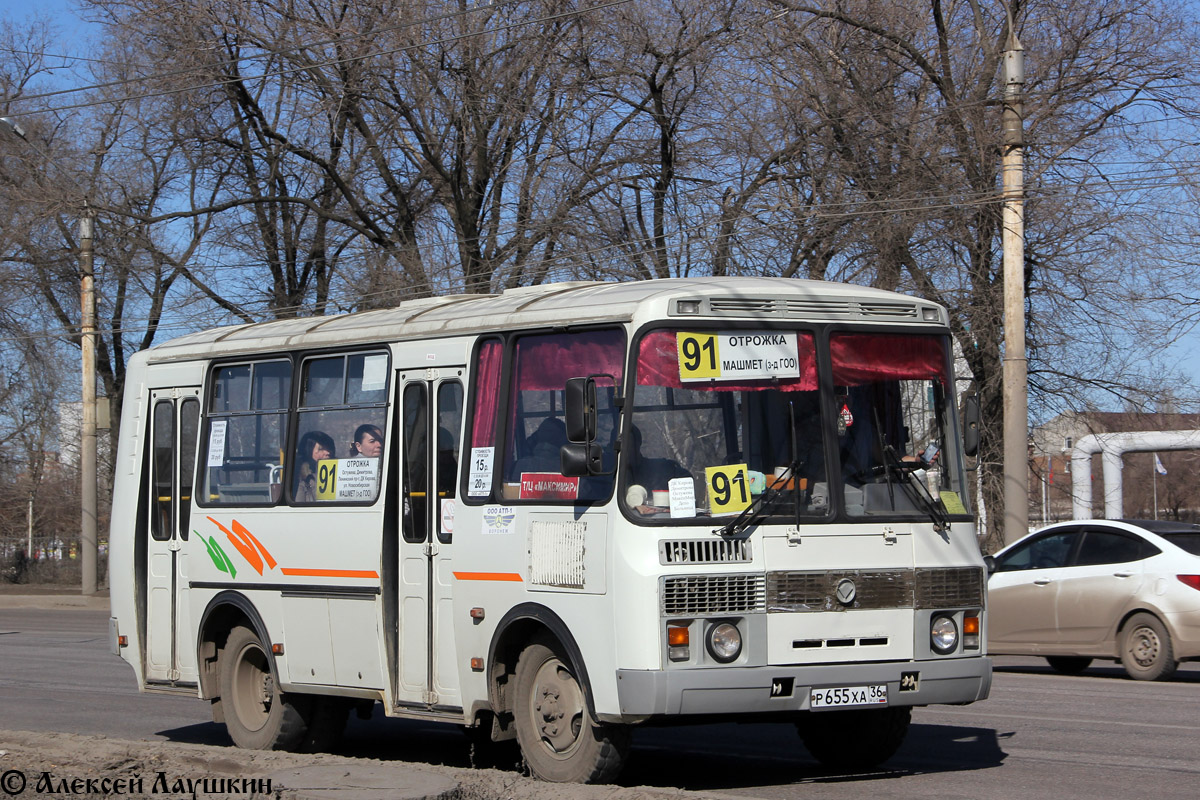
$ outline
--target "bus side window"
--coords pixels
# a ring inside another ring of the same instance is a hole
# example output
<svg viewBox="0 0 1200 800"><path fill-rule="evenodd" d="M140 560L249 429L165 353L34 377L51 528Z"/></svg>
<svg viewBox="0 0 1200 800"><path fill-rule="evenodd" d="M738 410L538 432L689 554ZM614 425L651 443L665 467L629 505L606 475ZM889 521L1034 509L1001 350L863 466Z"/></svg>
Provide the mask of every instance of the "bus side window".
<svg viewBox="0 0 1200 800"><path fill-rule="evenodd" d="M406 542L422 542L427 540L427 501L429 481L426 467L428 455L426 430L428 409L426 385L419 382L412 382L404 388L402 401L403 437L402 475L403 521L403 535Z"/></svg>
<svg viewBox="0 0 1200 800"><path fill-rule="evenodd" d="M464 394L462 385L457 382L447 382L438 386L438 401L436 471L436 485L438 490L439 514L438 538L442 543L451 542L452 532L442 529L441 521L446 516L442 514L444 503L455 501L458 482L459 446L462 425Z"/></svg>
<svg viewBox="0 0 1200 800"><path fill-rule="evenodd" d="M290 395L292 366L289 360L274 360L218 366L213 371L209 393L203 463L205 467L204 490L198 499L201 505L229 506L270 505L277 501L271 490L271 477L279 466Z"/></svg>
<svg viewBox="0 0 1200 800"><path fill-rule="evenodd" d="M382 468L389 356L384 352L370 351L305 358L302 366L295 448L292 452L289 483L293 502L298 504L373 503L378 499Z"/></svg>
<svg viewBox="0 0 1200 800"><path fill-rule="evenodd" d="M187 398L182 401L180 413L179 498L180 505L179 516L179 537L186 541L189 535L190 511L195 474L196 448L198 436L200 404L196 398Z"/></svg>
<svg viewBox="0 0 1200 800"><path fill-rule="evenodd" d="M151 527L151 534L154 539L162 541L171 538L171 513L174 494L175 433L174 422L174 405L169 399L155 403L153 415L153 474L152 478L153 508Z"/></svg>

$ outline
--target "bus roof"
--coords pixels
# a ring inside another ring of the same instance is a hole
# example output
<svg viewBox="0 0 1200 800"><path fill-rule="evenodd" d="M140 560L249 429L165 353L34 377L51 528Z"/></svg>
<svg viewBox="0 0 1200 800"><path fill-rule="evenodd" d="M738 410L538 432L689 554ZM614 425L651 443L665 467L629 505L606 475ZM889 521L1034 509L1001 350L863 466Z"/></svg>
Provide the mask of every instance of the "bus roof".
<svg viewBox="0 0 1200 800"><path fill-rule="evenodd" d="M507 290L498 295L464 294L409 300L391 308L330 316L307 317L214 328L179 337L152 347L146 356L153 362L275 349L283 350L396 340L432 338L556 325L616 322L673 317L674 302L683 299L700 301L699 315L756 319L946 324L945 311L933 303L882 290L831 282L765 277L702 277L623 282L561 282Z"/></svg>

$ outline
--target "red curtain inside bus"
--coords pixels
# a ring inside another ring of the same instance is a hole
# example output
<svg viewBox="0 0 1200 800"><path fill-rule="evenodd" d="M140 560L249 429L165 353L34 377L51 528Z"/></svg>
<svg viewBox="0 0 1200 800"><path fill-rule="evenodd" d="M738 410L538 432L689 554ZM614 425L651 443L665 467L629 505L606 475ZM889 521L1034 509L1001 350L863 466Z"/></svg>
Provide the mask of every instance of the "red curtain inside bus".
<svg viewBox="0 0 1200 800"><path fill-rule="evenodd" d="M834 384L840 386L851 386L886 380L937 380L945 386L946 370L945 338L939 336L879 334L835 334L830 337Z"/></svg>
<svg viewBox="0 0 1200 800"><path fill-rule="evenodd" d="M637 384L714 391L736 391L775 388L785 391L812 391L818 388L815 342L811 333L797 333L799 377L783 379L776 381L753 381L738 383L723 382L719 383L683 382L681 378L678 357L677 332L673 330L661 330L648 333L641 339L637 367Z"/></svg>
<svg viewBox="0 0 1200 800"><path fill-rule="evenodd" d="M501 340L488 340L481 344L478 351L478 362L476 370L476 395L472 433L472 447L486 447L494 445L497 411L500 392L500 376L503 349Z"/></svg>
<svg viewBox="0 0 1200 800"><path fill-rule="evenodd" d="M561 333L521 337L516 350L516 380L513 391L562 391L568 378L602 374L613 375L617 384L620 385L624 352L624 337L615 329L583 332ZM597 381L602 385L607 385L607 381Z"/></svg>

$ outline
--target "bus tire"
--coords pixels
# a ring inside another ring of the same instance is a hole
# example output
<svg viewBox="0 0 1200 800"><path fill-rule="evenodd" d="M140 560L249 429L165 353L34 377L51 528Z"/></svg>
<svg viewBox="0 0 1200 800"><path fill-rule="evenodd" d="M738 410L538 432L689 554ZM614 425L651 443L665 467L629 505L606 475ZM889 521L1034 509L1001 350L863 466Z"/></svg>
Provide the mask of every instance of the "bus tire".
<svg viewBox="0 0 1200 800"><path fill-rule="evenodd" d="M570 661L557 641L548 638L535 640L522 651L516 667L513 713L518 742L527 767L534 777L551 782L602 783L611 781L621 771L631 738L627 726L598 723L593 719L587 705L585 690L576 677Z"/></svg>
<svg viewBox="0 0 1200 800"><path fill-rule="evenodd" d="M1170 634L1158 618L1148 613L1138 613L1131 617L1126 624L1120 638L1120 655L1122 664L1129 677L1138 680L1166 680L1173 676L1179 664L1174 657Z"/></svg>
<svg viewBox="0 0 1200 800"><path fill-rule="evenodd" d="M351 703L348 699L339 697L324 697L316 696L311 699L311 714L308 719L307 730L299 749L306 753L329 752L339 743L348 720Z"/></svg>
<svg viewBox="0 0 1200 800"><path fill-rule="evenodd" d="M1086 670L1094 660L1090 657L1062 656L1045 656L1049 665L1053 670L1062 674L1071 675L1077 675Z"/></svg>
<svg viewBox="0 0 1200 800"><path fill-rule="evenodd" d="M231 630L222 655L220 672L221 704L228 733L238 747L261 750L295 750L301 748L308 733L308 719L313 699L304 696L292 697L281 692L275 682L268 653L254 632L239 625Z"/></svg>
<svg viewBox="0 0 1200 800"><path fill-rule="evenodd" d="M872 769L892 757L904 741L911 719L911 706L897 706L878 709L866 709L807 713L796 724L805 747L824 766L835 771L851 771Z"/></svg>

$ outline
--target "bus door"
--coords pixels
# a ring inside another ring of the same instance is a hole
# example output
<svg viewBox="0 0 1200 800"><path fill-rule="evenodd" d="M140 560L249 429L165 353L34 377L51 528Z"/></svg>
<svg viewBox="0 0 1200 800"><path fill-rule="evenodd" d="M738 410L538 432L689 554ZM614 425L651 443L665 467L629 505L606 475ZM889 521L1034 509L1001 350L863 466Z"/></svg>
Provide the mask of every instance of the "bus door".
<svg viewBox="0 0 1200 800"><path fill-rule="evenodd" d="M189 643L188 592L188 566L184 543L189 539L189 523L200 407L199 386L152 391L150 396L149 495L145 500L149 504L146 532L146 637L145 672L148 682L194 683L198 680L195 653Z"/></svg>
<svg viewBox="0 0 1200 800"><path fill-rule="evenodd" d="M463 368L456 367L399 372L400 405L398 415L402 445L400 477L401 517L398 660L399 672L397 699L400 705L442 710L460 710L462 705L455 654L451 609L452 593L453 530L463 411Z"/></svg>

